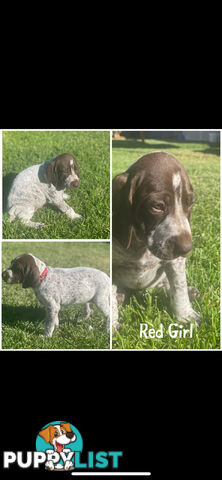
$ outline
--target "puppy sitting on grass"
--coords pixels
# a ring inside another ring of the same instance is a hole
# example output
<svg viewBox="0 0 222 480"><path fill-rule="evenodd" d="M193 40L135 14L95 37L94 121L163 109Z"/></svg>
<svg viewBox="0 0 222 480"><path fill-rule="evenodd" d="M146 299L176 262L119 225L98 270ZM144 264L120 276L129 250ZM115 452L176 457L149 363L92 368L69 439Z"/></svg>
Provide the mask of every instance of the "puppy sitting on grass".
<svg viewBox="0 0 222 480"><path fill-rule="evenodd" d="M65 193L66 188L73 189L79 187L79 169L74 156L68 153L65 153L54 157L42 164L36 165L29 167L18 174L12 183L8 198L7 207L10 217L10 223L17 218L25 225L38 229L44 226L44 223L38 222L34 222L30 219L38 209L47 204L52 205L62 212L72 220L81 219L81 215L77 214L64 200L71 197Z"/></svg>

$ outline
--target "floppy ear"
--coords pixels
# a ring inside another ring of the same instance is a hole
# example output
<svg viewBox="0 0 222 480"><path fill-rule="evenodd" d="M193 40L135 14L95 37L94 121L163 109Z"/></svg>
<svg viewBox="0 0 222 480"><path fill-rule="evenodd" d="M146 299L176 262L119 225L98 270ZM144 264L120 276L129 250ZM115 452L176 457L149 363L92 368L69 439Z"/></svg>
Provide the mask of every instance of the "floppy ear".
<svg viewBox="0 0 222 480"><path fill-rule="evenodd" d="M55 428L51 425L49 425L49 426L39 432L39 434L47 443L51 443L53 436Z"/></svg>
<svg viewBox="0 0 222 480"><path fill-rule="evenodd" d="M67 432L71 432L72 431L71 428L70 423L62 423L60 424L62 428L63 427L66 431Z"/></svg>
<svg viewBox="0 0 222 480"><path fill-rule="evenodd" d="M133 200L134 194L141 183L144 176L140 173L131 178L130 173L126 172L116 176L113 181L113 185L112 189L113 193L113 221L112 226L114 237L121 243L124 248L128 249L131 243L133 231L133 210L132 212Z"/></svg>
<svg viewBox="0 0 222 480"><path fill-rule="evenodd" d="M46 169L44 176L45 179L47 183L52 184L56 187L57 187L58 181L58 174L56 162L56 159L49 163L49 164Z"/></svg>
<svg viewBox="0 0 222 480"><path fill-rule="evenodd" d="M39 270L35 264L35 266L27 265L27 267L25 267L24 273L24 277L22 285L23 288L37 288L40 284L40 275Z"/></svg>
<svg viewBox="0 0 222 480"><path fill-rule="evenodd" d="M77 176L79 177L79 167L74 157L74 170Z"/></svg>

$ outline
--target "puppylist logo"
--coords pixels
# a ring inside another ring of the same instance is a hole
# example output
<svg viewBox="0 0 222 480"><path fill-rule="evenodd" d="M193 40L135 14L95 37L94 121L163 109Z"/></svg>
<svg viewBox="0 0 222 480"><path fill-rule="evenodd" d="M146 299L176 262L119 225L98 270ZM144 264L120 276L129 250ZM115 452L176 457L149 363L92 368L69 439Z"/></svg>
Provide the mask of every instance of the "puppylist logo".
<svg viewBox="0 0 222 480"><path fill-rule="evenodd" d="M75 426L65 421L53 421L42 428L39 432L36 438L36 451L20 452L22 451L14 452L9 451L4 452L3 461L3 466L6 470L15 465L22 469L31 468L38 469L44 465L46 470L55 471L71 471L76 470L84 472L84 474L93 469L100 471L109 467L116 471L119 467L119 459L123 456L123 451L111 451L107 452L103 451L95 452L89 450L82 460L83 440L81 434Z"/></svg>

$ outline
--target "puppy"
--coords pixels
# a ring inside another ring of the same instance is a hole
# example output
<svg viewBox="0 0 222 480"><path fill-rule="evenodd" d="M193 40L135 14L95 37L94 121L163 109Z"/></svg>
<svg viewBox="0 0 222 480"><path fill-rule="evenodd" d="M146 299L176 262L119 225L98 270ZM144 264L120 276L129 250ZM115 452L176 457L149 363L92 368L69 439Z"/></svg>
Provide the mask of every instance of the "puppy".
<svg viewBox="0 0 222 480"><path fill-rule="evenodd" d="M192 248L192 238L190 224L191 211L194 200L194 191L184 167L172 156L163 152L154 152L144 156L131 165L127 171L116 176L113 181L113 219L112 223L113 241L113 270L112 274L114 282L113 293L113 328L119 328L117 309L117 289L137 290L159 286L165 286L169 291L173 313L181 322L194 321L200 323L200 315L192 309L189 299L185 268L186 257ZM196 288L190 287L192 296L196 298L199 294Z"/></svg>
<svg viewBox="0 0 222 480"><path fill-rule="evenodd" d="M109 331L110 313L109 292L110 288L109 283L109 277L103 272L96 269L83 267L71 268L52 268L31 254L24 254L15 258L8 269L3 272L2 277L5 282L9 284L22 283L23 288L33 288L38 300L45 306L46 312L45 327L44 336L51 337L55 328L59 325L59 320L58 316L61 306L77 304L86 304L88 317L91 312L88 303L95 303L106 319L106 330Z"/></svg>
<svg viewBox="0 0 222 480"><path fill-rule="evenodd" d="M42 164L32 166L19 173L14 180L11 187L8 198L8 210L10 217L10 222L17 218L25 225L36 228L41 228L45 224L38 222L32 222L31 219L35 212L45 204L50 204L55 206L73 220L81 218L81 215L75 213L73 209L63 200L71 197L64 193L67 188L71 189L79 187L79 171L77 163L74 157L70 154L64 153Z"/></svg>
<svg viewBox="0 0 222 480"><path fill-rule="evenodd" d="M57 425L50 425L44 429L39 432L39 434L46 442L51 444L55 451L59 453L63 451L64 447L71 443L76 441L76 435L72 432L71 428L70 423L61 423ZM51 470L62 468L61 464L57 464L56 467L51 459L45 465ZM66 460L64 467L65 470L69 470L72 465L72 461Z"/></svg>

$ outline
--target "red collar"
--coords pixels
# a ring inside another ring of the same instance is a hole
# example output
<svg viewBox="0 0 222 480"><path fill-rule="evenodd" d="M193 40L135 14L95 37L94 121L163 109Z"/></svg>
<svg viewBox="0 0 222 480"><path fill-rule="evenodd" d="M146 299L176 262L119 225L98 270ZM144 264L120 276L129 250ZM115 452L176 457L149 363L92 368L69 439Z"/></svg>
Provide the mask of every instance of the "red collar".
<svg viewBox="0 0 222 480"><path fill-rule="evenodd" d="M40 276L40 280L42 281L47 273L47 267L46 267L43 272Z"/></svg>

